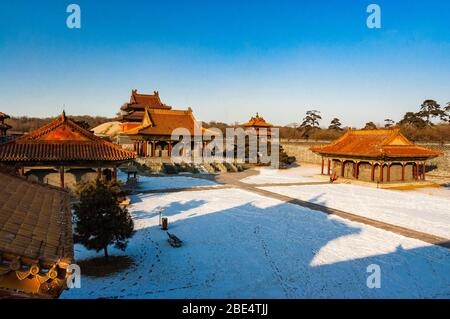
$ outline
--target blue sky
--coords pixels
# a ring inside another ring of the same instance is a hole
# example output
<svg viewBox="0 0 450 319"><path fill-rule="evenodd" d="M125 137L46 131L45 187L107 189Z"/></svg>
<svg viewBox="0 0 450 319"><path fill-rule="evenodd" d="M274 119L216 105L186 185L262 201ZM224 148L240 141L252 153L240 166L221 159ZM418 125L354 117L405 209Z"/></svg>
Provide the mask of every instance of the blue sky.
<svg viewBox="0 0 450 319"><path fill-rule="evenodd" d="M344 125L360 126L369 121L382 122L386 117L399 120L406 111L416 110L424 99L432 98L443 104L450 101L450 4L447 0L380 1L340 0L318 1L236 1L232 0L188 1L49 1L4 1L0 6L0 111L13 115L52 116L60 113L64 104L67 113L113 116L128 99L132 88L142 92L159 91L164 102L178 108L193 107L197 119L225 121L229 123L245 121L257 111L273 124L286 124L300 121L308 108L321 110L323 117L322 125L327 125L332 117L339 117ZM76 30L66 28L66 6L71 3L80 4L82 29ZM366 8L371 2L381 6L382 29L368 29Z"/></svg>

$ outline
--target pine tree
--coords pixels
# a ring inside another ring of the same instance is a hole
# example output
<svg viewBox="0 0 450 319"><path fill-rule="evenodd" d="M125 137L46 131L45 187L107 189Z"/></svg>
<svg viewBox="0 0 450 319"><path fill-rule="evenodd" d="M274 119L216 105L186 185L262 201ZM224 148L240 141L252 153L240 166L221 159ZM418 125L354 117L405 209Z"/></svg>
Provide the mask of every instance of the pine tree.
<svg viewBox="0 0 450 319"><path fill-rule="evenodd" d="M370 122L366 123L364 128L362 129L369 130L376 130L377 128L376 124L373 123L373 122Z"/></svg>
<svg viewBox="0 0 450 319"><path fill-rule="evenodd" d="M299 127L302 132L303 137L309 138L309 135L311 131L315 129L319 129L319 122L322 118L320 114L320 111L315 110L311 110L306 112L306 116L304 117L302 122Z"/></svg>
<svg viewBox="0 0 450 319"><path fill-rule="evenodd" d="M342 125L339 119L337 118L333 118L331 121L329 126L328 129L335 130L342 130L341 125L342 127Z"/></svg>
<svg viewBox="0 0 450 319"><path fill-rule="evenodd" d="M75 222L74 241L83 245L88 249L98 251L103 250L106 260L108 257L108 245L114 244L115 247L124 251L127 246L127 240L133 236L134 232L133 230L134 226L132 218L127 209L119 206L118 198L120 194L116 184L107 183L97 179L96 181L84 183L79 186L77 190L79 200L74 206L74 216Z"/></svg>
<svg viewBox="0 0 450 319"><path fill-rule="evenodd" d="M445 120L446 116L446 114L445 110L441 109L441 106L434 100L429 100L431 99L427 100L426 100L422 103L420 111L419 110L418 115L425 119L426 124L429 125L433 125L432 121L430 120L433 118L439 117L441 120Z"/></svg>
<svg viewBox="0 0 450 319"><path fill-rule="evenodd" d="M402 120L398 122L399 125L406 126L412 126L418 128L424 128L427 124L425 120L417 113L413 112L406 112Z"/></svg>
<svg viewBox="0 0 450 319"><path fill-rule="evenodd" d="M389 128L393 126L394 126L395 122L391 119L386 119L384 120L385 124L385 128Z"/></svg>
<svg viewBox="0 0 450 319"><path fill-rule="evenodd" d="M450 103L449 101L444 109L446 119L443 121L447 120L450 124Z"/></svg>

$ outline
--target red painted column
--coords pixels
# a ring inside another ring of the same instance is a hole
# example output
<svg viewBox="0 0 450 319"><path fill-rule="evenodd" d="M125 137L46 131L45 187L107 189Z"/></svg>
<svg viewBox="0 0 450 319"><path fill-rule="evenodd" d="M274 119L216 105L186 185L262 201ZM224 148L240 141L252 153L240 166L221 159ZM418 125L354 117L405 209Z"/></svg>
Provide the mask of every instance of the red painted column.
<svg viewBox="0 0 450 319"><path fill-rule="evenodd" d="M426 176L426 162L423 162L422 167L422 179L425 180Z"/></svg>
<svg viewBox="0 0 450 319"><path fill-rule="evenodd" d="M346 161L341 161L341 177L344 177L345 169L345 164L344 166L345 162Z"/></svg>
<svg viewBox="0 0 450 319"><path fill-rule="evenodd" d="M24 167L20 167L22 168L19 168L19 175L23 177L24 175L25 177L25 174Z"/></svg>
<svg viewBox="0 0 450 319"><path fill-rule="evenodd" d="M373 162L371 164L371 182L374 182L375 174L375 166Z"/></svg>
<svg viewBox="0 0 450 319"><path fill-rule="evenodd" d="M168 142L168 157L171 157L172 151L172 142Z"/></svg>
<svg viewBox="0 0 450 319"><path fill-rule="evenodd" d="M322 156L321 167L321 173L323 176L324 172L324 159Z"/></svg>
<svg viewBox="0 0 450 319"><path fill-rule="evenodd" d="M359 179L359 162L356 162L355 165L355 179Z"/></svg>
<svg viewBox="0 0 450 319"><path fill-rule="evenodd" d="M113 169L112 178L115 182L117 179L117 167L114 167Z"/></svg>
<svg viewBox="0 0 450 319"><path fill-rule="evenodd" d="M387 166L387 182L390 182L390 169L391 165L390 162Z"/></svg>
<svg viewBox="0 0 450 319"><path fill-rule="evenodd" d="M97 168L97 178L100 179L101 179L102 172L101 168Z"/></svg>
<svg viewBox="0 0 450 319"><path fill-rule="evenodd" d="M379 168L379 183L382 183L383 181L383 163L380 163Z"/></svg>
<svg viewBox="0 0 450 319"><path fill-rule="evenodd" d="M154 141L152 141L152 157L156 157L156 142Z"/></svg>
<svg viewBox="0 0 450 319"><path fill-rule="evenodd" d="M327 175L330 175L331 171L331 161L329 158L327 162L328 166L327 167Z"/></svg>
<svg viewBox="0 0 450 319"><path fill-rule="evenodd" d="M401 180L404 181L405 181L405 165L406 164L402 163L402 171Z"/></svg>
<svg viewBox="0 0 450 319"><path fill-rule="evenodd" d="M64 170L64 166L61 166L60 169L60 184L61 188L64 188L65 184L64 175L65 175Z"/></svg>
<svg viewBox="0 0 450 319"><path fill-rule="evenodd" d="M418 178L418 165L415 161L414 166L414 171L413 169L414 173L414 179L417 180Z"/></svg>

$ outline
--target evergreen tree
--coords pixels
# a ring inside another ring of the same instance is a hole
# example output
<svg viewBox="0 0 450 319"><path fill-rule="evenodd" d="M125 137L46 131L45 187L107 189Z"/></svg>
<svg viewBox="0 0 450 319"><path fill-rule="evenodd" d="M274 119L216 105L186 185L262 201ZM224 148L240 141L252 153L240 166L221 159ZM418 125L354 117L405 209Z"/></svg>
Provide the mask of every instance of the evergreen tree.
<svg viewBox="0 0 450 319"><path fill-rule="evenodd" d="M342 130L341 125L342 125L339 119L337 118L333 118L331 121L329 126L328 129L337 130Z"/></svg>
<svg viewBox="0 0 450 319"><path fill-rule="evenodd" d="M399 125L408 126L412 126L418 128L424 128L427 124L425 120L417 113L413 112L406 112L402 120L398 123Z"/></svg>
<svg viewBox="0 0 450 319"><path fill-rule="evenodd" d="M444 109L445 115L446 115L446 119L450 124L450 103L449 101Z"/></svg>
<svg viewBox="0 0 450 319"><path fill-rule="evenodd" d="M441 106L434 100L429 100L431 99L427 100L426 100L422 103L421 108L418 114L420 116L425 119L426 124L429 125L433 125L433 124L431 120L433 118L439 117L442 121L446 119L446 114L445 110L441 109Z"/></svg>
<svg viewBox="0 0 450 319"><path fill-rule="evenodd" d="M391 119L386 119L384 120L385 124L385 128L389 128L393 126L394 126L395 122Z"/></svg>
<svg viewBox="0 0 450 319"><path fill-rule="evenodd" d="M304 137L308 138L311 131L315 129L319 129L319 122L322 118L319 111L315 110L311 110L306 112L306 116L303 119L302 123L301 123L299 128L300 128Z"/></svg>
<svg viewBox="0 0 450 319"><path fill-rule="evenodd" d="M370 122L366 123L364 128L362 129L369 130L376 130L377 128L376 124L373 123L373 122Z"/></svg>
<svg viewBox="0 0 450 319"><path fill-rule="evenodd" d="M117 184L106 183L98 179L96 181L84 183L78 186L77 193L79 200L74 206L74 216L75 222L74 241L83 245L88 249L98 251L103 250L106 260L108 257L108 245L114 244L116 248L123 250L127 247L127 239L132 237L134 225L131 216L126 208L120 207L118 199L120 195L120 191Z"/></svg>

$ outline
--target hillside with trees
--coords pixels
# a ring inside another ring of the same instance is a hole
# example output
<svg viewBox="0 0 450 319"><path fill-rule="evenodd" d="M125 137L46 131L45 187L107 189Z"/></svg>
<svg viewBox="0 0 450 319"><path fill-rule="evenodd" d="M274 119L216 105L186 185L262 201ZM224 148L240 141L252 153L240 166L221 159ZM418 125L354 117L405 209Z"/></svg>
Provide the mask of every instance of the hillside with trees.
<svg viewBox="0 0 450 319"><path fill-rule="evenodd" d="M390 118L386 118L383 123L375 123L371 121L358 129L399 128L403 134L413 141L432 142L444 143L445 142L450 142L450 102L442 106L437 101L430 99L426 99L417 109L417 111L409 111L405 113L401 119L397 122ZM346 132L349 128L342 125L341 119L334 117L330 123L321 123L322 119L322 115L320 111L316 110L308 110L298 123L293 123L288 126L279 126L280 134L280 138L286 139L334 140ZM28 132L44 125L55 118L39 118L22 116L24 117L12 117L4 122L12 126L11 131L22 132ZM106 117L82 115L70 117L86 129L91 129L103 123L114 120ZM239 126L239 123L229 124L221 122L212 121L210 122L202 122L203 126L207 128L218 128L225 134L226 128L234 128ZM352 127L354 130L359 128Z"/></svg>
<svg viewBox="0 0 450 319"><path fill-rule="evenodd" d="M12 127L11 131L20 132L29 132L38 128L50 122L56 118L54 117L42 118L22 116L20 117L11 117L11 118L4 121ZM91 129L101 124L113 120L106 117L97 116L93 117L88 115L83 115L81 116L71 116L69 117L85 128Z"/></svg>

